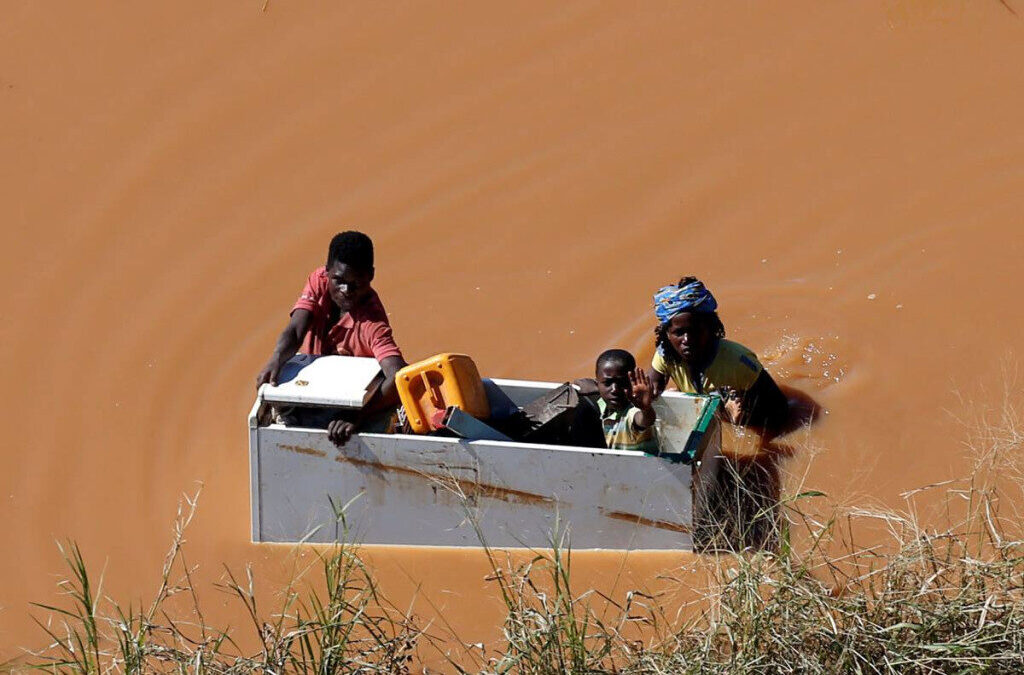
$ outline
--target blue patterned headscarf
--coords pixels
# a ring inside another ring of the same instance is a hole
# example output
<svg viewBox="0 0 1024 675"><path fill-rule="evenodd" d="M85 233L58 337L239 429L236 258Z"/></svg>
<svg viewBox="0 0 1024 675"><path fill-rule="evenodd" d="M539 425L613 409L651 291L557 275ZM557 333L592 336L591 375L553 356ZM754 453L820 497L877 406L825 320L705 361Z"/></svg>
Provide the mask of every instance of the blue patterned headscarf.
<svg viewBox="0 0 1024 675"><path fill-rule="evenodd" d="M717 302L711 293L700 280L696 280L682 286L672 285L663 287L654 294L654 309L659 322L665 323L678 314L685 311L704 313L714 312L717 308Z"/></svg>

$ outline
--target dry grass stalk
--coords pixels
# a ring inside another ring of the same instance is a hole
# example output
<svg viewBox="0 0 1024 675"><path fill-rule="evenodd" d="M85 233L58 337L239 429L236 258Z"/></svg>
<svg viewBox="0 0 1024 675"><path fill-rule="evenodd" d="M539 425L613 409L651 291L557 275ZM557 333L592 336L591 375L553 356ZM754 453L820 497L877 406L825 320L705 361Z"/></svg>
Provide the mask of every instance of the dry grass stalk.
<svg viewBox="0 0 1024 675"><path fill-rule="evenodd" d="M1024 673L1024 520L1017 508L1024 490L1021 426L1011 408L973 436L974 473L965 481L947 481L906 493L907 507L901 511L834 506L820 493L800 487L772 502L759 490L744 504L742 476L734 476L733 489L719 506L737 509L711 537L719 551L747 543L751 530L766 547L723 553L708 559L713 579L682 625L666 618L660 598L634 590L616 600L589 589L579 594L572 586L571 551L557 527L548 550L538 551L523 565L488 547L477 529L491 565L491 578L506 609L499 655L462 664L449 657L450 669L460 672L543 674L568 673ZM206 625L182 550L184 530L195 511L195 497L184 502L156 598L146 610L115 606L94 588L76 545L62 547L72 574L61 586L72 602L70 608L39 605L50 613L41 624L52 643L33 657L35 667L58 672L336 673L407 672L418 641L428 639L409 616L387 604L353 547L341 543L318 555L327 591L299 593L291 583L277 612L260 613L250 570L241 579L229 571L221 587L241 601L262 646L258 654L241 655L229 632ZM161 613L167 597L187 591L196 621L186 624ZM880 526L887 537L869 547L857 544L857 534L867 523ZM935 514L922 518L916 500L937 493ZM463 495L469 522L477 526L468 496ZM642 626L649 639L637 642L635 626ZM444 484L459 495L459 482Z"/></svg>
<svg viewBox="0 0 1024 675"><path fill-rule="evenodd" d="M229 630L210 627L205 620L190 568L183 555L184 532L194 516L199 492L179 505L172 546L166 556L157 593L145 611L135 605L121 606L95 589L77 544L60 547L71 574L59 584L62 592L71 599L71 607L37 604L49 613L44 621L37 621L50 639L50 645L31 653L26 666L55 673L121 673L178 672L221 674L250 673L407 673L422 633L409 613L397 610L380 594L377 584L350 544L341 543L315 550L322 577L303 591L297 589L301 574L285 587L280 606L266 614L258 604L251 567L241 577L228 568L218 587L239 601L260 646L258 653L243 653ZM167 609L169 598L182 594L189 599L189 619L171 616Z"/></svg>

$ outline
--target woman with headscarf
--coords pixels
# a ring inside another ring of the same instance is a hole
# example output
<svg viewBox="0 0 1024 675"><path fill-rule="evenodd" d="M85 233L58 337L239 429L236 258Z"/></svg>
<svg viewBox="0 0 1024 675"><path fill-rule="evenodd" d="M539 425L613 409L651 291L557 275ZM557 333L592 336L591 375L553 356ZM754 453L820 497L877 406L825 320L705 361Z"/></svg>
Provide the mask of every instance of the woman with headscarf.
<svg viewBox="0 0 1024 675"><path fill-rule="evenodd" d="M694 277L685 277L676 284L661 288L654 296L654 308L659 324L656 329L656 351L653 361L652 384L657 395L661 393L670 379L682 392L697 394L717 394L723 398L726 415L733 423L776 430L783 426L788 416L788 402L775 382L751 350L740 344L726 339L724 327L717 313L717 301L702 282Z"/></svg>

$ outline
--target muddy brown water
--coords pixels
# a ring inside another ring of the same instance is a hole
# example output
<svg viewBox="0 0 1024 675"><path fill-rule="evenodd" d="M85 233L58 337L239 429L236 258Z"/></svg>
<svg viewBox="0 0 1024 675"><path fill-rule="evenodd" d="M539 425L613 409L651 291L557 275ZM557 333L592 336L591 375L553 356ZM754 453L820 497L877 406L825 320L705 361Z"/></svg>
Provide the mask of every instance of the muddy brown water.
<svg viewBox="0 0 1024 675"><path fill-rule="evenodd" d="M701 275L717 295L728 334L756 350L780 381L818 400L825 412L791 463L810 485L840 499L899 504L901 491L963 474L967 422L1020 396L1014 379L1022 340L1020 239L1024 222L1024 3L967 1L750 4L466 3L455 5L306 3L44 3L10 0L0 21L0 191L4 240L0 273L4 438L0 467L0 657L42 641L29 619L29 600L52 601L61 564L53 540L74 537L115 598L151 596L181 493L205 486L186 550L207 588L226 564L238 569L250 562L270 588L291 569L288 549L249 544L245 417L253 397L252 382L310 269L321 261L329 235L348 226L369 231L378 246L377 286L407 357L464 351L489 375L551 380L587 375L598 351L620 345L649 360L652 350L650 292L685 273ZM496 641L500 609L491 598L484 559L474 552L401 549L371 551L370 562L392 598L443 614L465 642ZM640 586L678 567L678 555L579 555L574 569L581 585ZM207 591L211 619L239 619L226 597Z"/></svg>

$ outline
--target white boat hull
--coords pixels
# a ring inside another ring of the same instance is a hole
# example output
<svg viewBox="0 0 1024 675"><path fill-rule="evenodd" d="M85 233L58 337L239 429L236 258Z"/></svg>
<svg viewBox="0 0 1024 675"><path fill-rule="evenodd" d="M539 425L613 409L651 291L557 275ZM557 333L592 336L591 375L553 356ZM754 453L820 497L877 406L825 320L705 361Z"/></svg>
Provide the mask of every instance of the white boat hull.
<svg viewBox="0 0 1024 675"><path fill-rule="evenodd" d="M692 465L625 451L407 435L358 433L341 449L330 443L324 430L259 424L265 404L258 400L250 417L250 448L253 542L313 542L356 541L364 544L472 547L478 546L548 548L555 537L575 549L692 549L694 514ZM705 419L697 450L708 471L720 445L717 422ZM554 384L499 381L514 399L528 399ZM684 402L686 411L695 406L692 398Z"/></svg>

